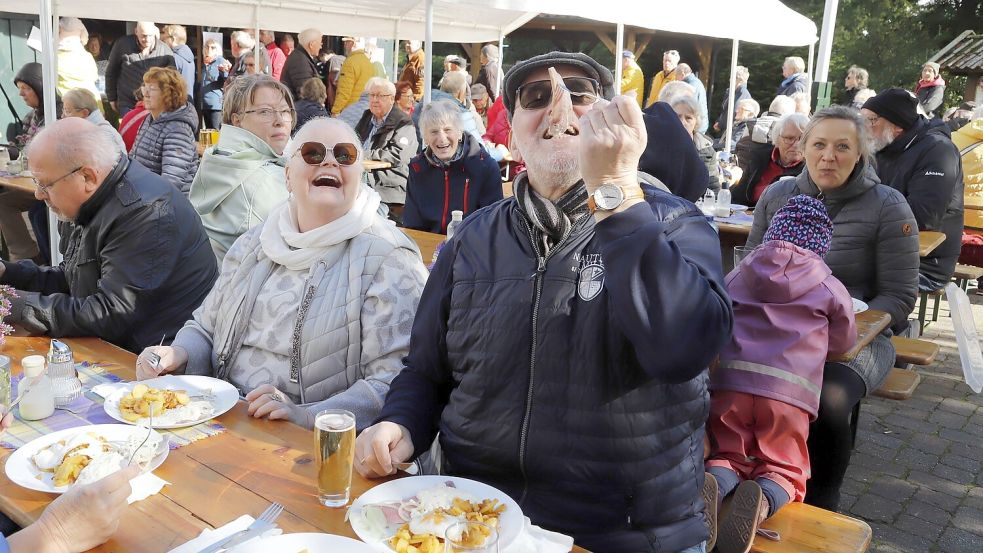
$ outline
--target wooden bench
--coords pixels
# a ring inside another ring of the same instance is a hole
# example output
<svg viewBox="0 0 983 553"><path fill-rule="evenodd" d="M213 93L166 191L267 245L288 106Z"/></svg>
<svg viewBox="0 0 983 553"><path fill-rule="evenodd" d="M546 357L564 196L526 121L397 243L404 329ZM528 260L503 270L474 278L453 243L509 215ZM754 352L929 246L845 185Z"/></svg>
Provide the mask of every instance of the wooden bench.
<svg viewBox="0 0 983 553"><path fill-rule="evenodd" d="M896 365L913 364L921 366L926 366L933 363L940 349L938 344L924 340L901 337L893 337L892 342L896 350ZM898 400L905 400L911 398L921 379L921 375L914 371L895 367L891 371L886 379L878 389L874 392L876 396Z"/></svg>
<svg viewBox="0 0 983 553"><path fill-rule="evenodd" d="M872 538L872 531L869 525L864 521L801 503L789 503L780 509L776 515L762 524L762 528L779 532L780 541L771 541L759 535L755 537L751 550L752 553L814 553L826 552L849 553L861 553L866 551Z"/></svg>
<svg viewBox="0 0 983 553"><path fill-rule="evenodd" d="M941 298L944 293L944 288L939 290L927 292L919 292L918 307L918 320L920 327L920 333L922 333L929 323L926 321L928 301L930 297L934 299L932 318L930 322L937 322L939 313Z"/></svg>
<svg viewBox="0 0 983 553"><path fill-rule="evenodd" d="M978 279L983 277L983 268L961 264L957 264L953 279L960 288L965 291L967 290L969 281Z"/></svg>

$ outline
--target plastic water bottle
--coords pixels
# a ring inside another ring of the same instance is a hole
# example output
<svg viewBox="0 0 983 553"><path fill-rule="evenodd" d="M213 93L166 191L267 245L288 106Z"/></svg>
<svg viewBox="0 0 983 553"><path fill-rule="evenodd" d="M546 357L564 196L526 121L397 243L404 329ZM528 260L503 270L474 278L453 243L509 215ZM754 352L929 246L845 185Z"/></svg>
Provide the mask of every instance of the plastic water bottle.
<svg viewBox="0 0 983 553"><path fill-rule="evenodd" d="M54 412L55 406L54 395L51 381L46 372L44 356L34 355L22 358L23 377L18 386L19 396L24 396L18 405L22 419L29 420L40 420L51 416Z"/></svg>
<svg viewBox="0 0 983 553"><path fill-rule="evenodd" d="M0 171L7 171L7 168L10 161L10 157L9 152L6 147L0 147Z"/></svg>
<svg viewBox="0 0 983 553"><path fill-rule="evenodd" d="M2 403L4 407L9 406L12 400L11 395L11 361L10 357L4 355L0 355L0 403Z"/></svg>
<svg viewBox="0 0 983 553"><path fill-rule="evenodd" d="M447 240L451 239L456 231L457 228L463 219L463 212L459 210L453 210L451 216L452 214L452 219L447 228Z"/></svg>
<svg viewBox="0 0 983 553"><path fill-rule="evenodd" d="M716 202L716 211L715 215L718 217L730 217L731 193L726 183L723 183L721 188L717 195Z"/></svg>

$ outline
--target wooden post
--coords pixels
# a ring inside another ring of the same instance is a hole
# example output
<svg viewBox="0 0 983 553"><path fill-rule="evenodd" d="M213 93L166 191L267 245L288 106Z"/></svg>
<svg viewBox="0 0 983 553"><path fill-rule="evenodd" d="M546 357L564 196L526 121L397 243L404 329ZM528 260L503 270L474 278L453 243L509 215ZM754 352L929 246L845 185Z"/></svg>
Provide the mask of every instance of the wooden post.
<svg viewBox="0 0 983 553"><path fill-rule="evenodd" d="M594 33L604 46L616 56L620 55L616 50L616 46L613 39L611 38L609 34L598 31L594 31Z"/></svg>

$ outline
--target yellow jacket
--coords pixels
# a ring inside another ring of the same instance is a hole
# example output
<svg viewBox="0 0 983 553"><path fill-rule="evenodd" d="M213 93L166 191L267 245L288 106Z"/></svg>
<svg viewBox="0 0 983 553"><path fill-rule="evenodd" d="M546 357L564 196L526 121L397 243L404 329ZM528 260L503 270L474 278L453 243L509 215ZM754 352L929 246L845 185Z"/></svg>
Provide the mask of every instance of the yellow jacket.
<svg viewBox="0 0 983 553"><path fill-rule="evenodd" d="M983 119L975 119L952 134L952 140L961 153L962 166L964 182L964 198L967 203L983 204Z"/></svg>
<svg viewBox="0 0 983 553"><path fill-rule="evenodd" d="M82 88L92 91L98 101L101 96L96 86L98 75L97 66L92 55L86 51L77 36L63 38L59 43L57 54L57 93L62 96L68 91L75 88Z"/></svg>
<svg viewBox="0 0 983 553"><path fill-rule="evenodd" d="M664 71L659 71L653 79L651 89L647 100L645 104L645 108L656 102L663 87L666 83L677 80L676 77L675 70L668 73L668 77Z"/></svg>
<svg viewBox="0 0 983 553"><path fill-rule="evenodd" d="M636 98L641 108L644 94L644 77L641 69L637 63L633 60L622 60L628 62L623 66L621 82L621 94L625 94L633 89L636 93Z"/></svg>
<svg viewBox="0 0 983 553"><path fill-rule="evenodd" d="M369 79L375 76L375 67L363 50L356 50L351 53L342 65L338 82L335 100L331 110L331 115L336 116L346 107L357 102Z"/></svg>

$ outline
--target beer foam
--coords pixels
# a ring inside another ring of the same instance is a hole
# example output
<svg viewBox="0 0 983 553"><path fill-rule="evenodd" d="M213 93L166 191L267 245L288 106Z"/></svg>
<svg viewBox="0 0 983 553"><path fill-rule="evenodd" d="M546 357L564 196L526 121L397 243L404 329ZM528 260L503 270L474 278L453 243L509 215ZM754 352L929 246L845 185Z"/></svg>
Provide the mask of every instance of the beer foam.
<svg viewBox="0 0 983 553"><path fill-rule="evenodd" d="M332 413L319 415L315 421L315 427L320 430L331 431L345 431L355 427L355 422L354 418L347 415Z"/></svg>

